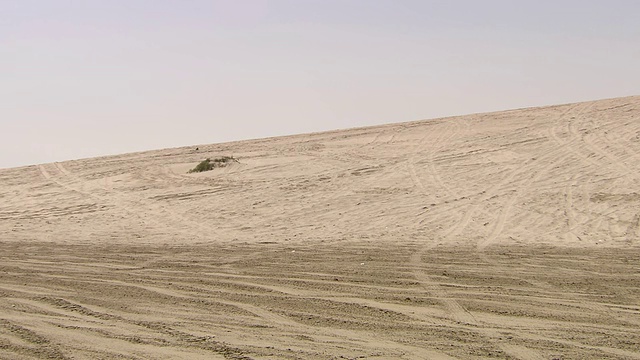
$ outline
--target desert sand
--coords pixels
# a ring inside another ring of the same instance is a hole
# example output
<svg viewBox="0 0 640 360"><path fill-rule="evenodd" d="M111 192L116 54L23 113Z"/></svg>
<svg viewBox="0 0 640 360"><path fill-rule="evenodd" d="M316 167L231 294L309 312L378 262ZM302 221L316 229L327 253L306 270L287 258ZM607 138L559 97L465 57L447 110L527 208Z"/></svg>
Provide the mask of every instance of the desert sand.
<svg viewBox="0 0 640 360"><path fill-rule="evenodd" d="M219 144L193 146L0 170L0 358L5 359L510 359L640 359L640 96L600 101L481 114L320 133ZM239 162L204 173L187 174L201 159L233 155Z"/></svg>

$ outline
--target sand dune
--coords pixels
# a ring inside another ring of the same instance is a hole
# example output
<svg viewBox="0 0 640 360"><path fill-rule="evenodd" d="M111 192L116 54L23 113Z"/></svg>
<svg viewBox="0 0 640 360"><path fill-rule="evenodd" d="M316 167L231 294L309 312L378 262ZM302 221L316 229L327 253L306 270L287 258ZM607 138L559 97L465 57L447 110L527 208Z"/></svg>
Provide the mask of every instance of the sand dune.
<svg viewBox="0 0 640 360"><path fill-rule="evenodd" d="M0 359L54 358L291 359L452 359L512 358L517 359L640 359L640 97L624 98L267 139L189 147L0 170ZM202 158L234 155L240 162L208 172L187 174Z"/></svg>

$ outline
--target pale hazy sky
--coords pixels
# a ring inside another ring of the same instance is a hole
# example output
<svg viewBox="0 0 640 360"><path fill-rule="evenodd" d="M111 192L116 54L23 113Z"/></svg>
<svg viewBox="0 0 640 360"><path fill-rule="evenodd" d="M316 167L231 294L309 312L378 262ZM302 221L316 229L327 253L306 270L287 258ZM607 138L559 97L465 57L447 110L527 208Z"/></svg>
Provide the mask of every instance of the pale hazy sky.
<svg viewBox="0 0 640 360"><path fill-rule="evenodd" d="M640 95L640 1L416 0L208 0L0 0L0 168L127 152L307 132L632 95Z"/></svg>

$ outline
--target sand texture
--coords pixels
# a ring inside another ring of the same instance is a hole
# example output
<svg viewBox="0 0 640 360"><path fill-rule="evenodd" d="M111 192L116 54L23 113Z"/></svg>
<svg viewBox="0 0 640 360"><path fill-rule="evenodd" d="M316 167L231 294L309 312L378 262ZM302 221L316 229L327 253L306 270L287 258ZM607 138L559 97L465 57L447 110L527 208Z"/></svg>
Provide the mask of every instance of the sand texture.
<svg viewBox="0 0 640 360"><path fill-rule="evenodd" d="M608 359L640 359L640 96L615 99L232 143L196 146L0 170L0 359ZM187 174L201 159L232 155L239 161L204 173Z"/></svg>

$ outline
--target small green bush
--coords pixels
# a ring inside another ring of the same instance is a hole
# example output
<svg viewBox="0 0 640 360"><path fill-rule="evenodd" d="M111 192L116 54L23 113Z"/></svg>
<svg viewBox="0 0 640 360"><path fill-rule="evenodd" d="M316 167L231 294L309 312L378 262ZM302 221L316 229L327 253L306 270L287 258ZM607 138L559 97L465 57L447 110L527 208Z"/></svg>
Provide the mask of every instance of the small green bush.
<svg viewBox="0 0 640 360"><path fill-rule="evenodd" d="M213 169L214 167L210 159L206 159L198 164L196 167L188 171L188 173L192 173L208 171Z"/></svg>
<svg viewBox="0 0 640 360"><path fill-rule="evenodd" d="M201 162L194 168L188 171L188 173L195 173L213 170L214 168L227 166L231 162L238 162L238 160L232 156L222 156L224 157L217 158L212 160L209 158Z"/></svg>

